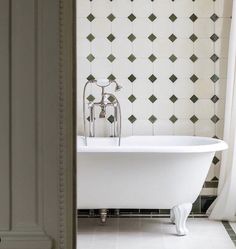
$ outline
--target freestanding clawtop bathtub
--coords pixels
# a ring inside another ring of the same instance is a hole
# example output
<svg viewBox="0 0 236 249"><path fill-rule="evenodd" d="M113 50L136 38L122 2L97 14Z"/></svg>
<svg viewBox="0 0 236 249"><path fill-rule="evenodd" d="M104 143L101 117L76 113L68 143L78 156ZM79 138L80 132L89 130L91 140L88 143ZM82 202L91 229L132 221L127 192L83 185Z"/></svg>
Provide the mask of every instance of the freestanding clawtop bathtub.
<svg viewBox="0 0 236 249"><path fill-rule="evenodd" d="M201 190L211 164L215 152L227 149L227 144L223 141L211 138L186 136L130 136L121 139L121 146L117 146L118 138L88 138L86 147L84 137L77 137L77 207L81 209L99 209L103 210L111 208L120 209L118 208L171 209L171 219L176 225L177 235L184 235L188 232L185 224L192 207L192 203L196 200ZM106 215L103 211L102 215Z"/></svg>

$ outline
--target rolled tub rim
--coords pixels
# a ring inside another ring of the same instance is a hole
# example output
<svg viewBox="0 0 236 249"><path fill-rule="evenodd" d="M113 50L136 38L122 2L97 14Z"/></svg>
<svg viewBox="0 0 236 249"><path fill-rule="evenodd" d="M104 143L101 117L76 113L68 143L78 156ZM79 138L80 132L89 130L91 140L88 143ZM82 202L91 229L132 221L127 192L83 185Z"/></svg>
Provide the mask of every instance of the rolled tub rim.
<svg viewBox="0 0 236 249"><path fill-rule="evenodd" d="M124 139L140 137L146 137L177 138L200 139L211 142L210 144L194 145L188 146L190 145L160 146L139 146L130 145L128 146L122 145L122 141L120 146L118 146L118 138L102 137L96 137L91 139L110 139L117 140L117 145L107 146L101 146L103 145L95 146L85 146L84 140L84 136L77 136L77 153L135 153L202 153L222 151L227 150L228 146L226 142L222 140L214 138L209 137L193 136L169 135L159 135L153 136L133 136L121 137ZM90 139L92 138L87 138Z"/></svg>

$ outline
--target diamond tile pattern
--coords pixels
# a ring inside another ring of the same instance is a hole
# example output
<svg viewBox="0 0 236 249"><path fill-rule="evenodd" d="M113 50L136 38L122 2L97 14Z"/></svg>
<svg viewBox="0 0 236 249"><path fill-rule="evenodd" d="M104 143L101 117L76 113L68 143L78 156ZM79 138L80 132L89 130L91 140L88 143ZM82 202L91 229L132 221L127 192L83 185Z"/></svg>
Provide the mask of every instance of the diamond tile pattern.
<svg viewBox="0 0 236 249"><path fill-rule="evenodd" d="M120 3L120 0L103 0L104 8L97 8L97 1L92 0L77 0L79 5L86 6L89 1L89 8L79 15L78 31L78 76L79 86L83 86L87 81L99 78L107 78L115 80L123 86L122 90L115 94L121 102L123 131L132 135L141 134L174 134L201 135L222 138L222 130L217 128L223 121L223 110L220 106L224 101L224 86L226 79L224 63L221 59L227 60L225 51L228 45L230 22L230 14L219 10L219 4L229 9L231 0L205 0L207 3L203 5L203 0L161 0L147 0L141 1L127 0L127 5ZM100 99L93 87L87 91L87 101L95 101ZM112 127L114 121L113 112L108 112L104 122ZM218 167L220 163L220 158L217 154L212 163ZM213 170L210 174L209 182L215 177L218 170ZM137 2L142 2L143 8L137 9ZM85 26L80 29L81 22ZM79 121L82 113L78 113ZM161 14L160 9L166 9ZM115 99L109 98L110 103ZM207 108L203 108L205 102ZM114 88L112 84L111 93ZM82 92L82 87L78 91Z"/></svg>

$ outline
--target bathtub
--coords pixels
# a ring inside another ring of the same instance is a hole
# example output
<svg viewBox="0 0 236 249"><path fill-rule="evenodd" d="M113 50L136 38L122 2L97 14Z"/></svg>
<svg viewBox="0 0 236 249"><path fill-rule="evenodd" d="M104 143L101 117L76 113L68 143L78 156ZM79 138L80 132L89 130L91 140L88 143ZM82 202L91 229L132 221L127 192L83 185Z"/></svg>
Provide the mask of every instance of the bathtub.
<svg viewBox="0 0 236 249"><path fill-rule="evenodd" d="M105 221L106 209L169 209L171 210L171 221L176 224L177 235L185 235L188 231L186 227L186 220L192 208L192 204L199 195L205 180L213 158L216 151L221 151L227 149L227 145L224 141L205 137L181 136L137 136L123 137L121 140L121 147L117 146L118 141L117 138L88 138L88 146L85 146L84 137L77 136L77 209L101 209L102 221Z"/></svg>

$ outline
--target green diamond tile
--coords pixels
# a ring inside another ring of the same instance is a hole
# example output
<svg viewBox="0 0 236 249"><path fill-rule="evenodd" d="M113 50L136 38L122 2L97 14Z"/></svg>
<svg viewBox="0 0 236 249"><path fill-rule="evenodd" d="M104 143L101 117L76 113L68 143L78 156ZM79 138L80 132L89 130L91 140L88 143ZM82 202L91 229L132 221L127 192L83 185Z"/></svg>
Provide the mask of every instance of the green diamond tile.
<svg viewBox="0 0 236 249"><path fill-rule="evenodd" d="M115 98L113 96L109 96L108 99L111 103L115 101Z"/></svg>
<svg viewBox="0 0 236 249"><path fill-rule="evenodd" d="M153 124L157 121L157 118L153 115L151 115L148 120Z"/></svg>
<svg viewBox="0 0 236 249"><path fill-rule="evenodd" d="M108 76L108 79L111 80L115 80L117 78L112 74Z"/></svg>
<svg viewBox="0 0 236 249"><path fill-rule="evenodd" d="M173 22L175 22L177 18L178 17L174 14L171 14L169 17L169 19Z"/></svg>
<svg viewBox="0 0 236 249"><path fill-rule="evenodd" d="M95 19L94 15L90 13L87 17L87 19L91 22Z"/></svg>
<svg viewBox="0 0 236 249"><path fill-rule="evenodd" d="M215 54L214 54L209 58L214 62L215 62L220 58Z"/></svg>
<svg viewBox="0 0 236 249"><path fill-rule="evenodd" d="M152 95L149 97L149 101L152 103L156 102L157 99L155 95Z"/></svg>
<svg viewBox="0 0 236 249"><path fill-rule="evenodd" d="M94 80L95 78L91 73L87 78L87 80Z"/></svg>
<svg viewBox="0 0 236 249"><path fill-rule="evenodd" d="M90 33L87 37L87 38L91 43L95 38L93 35L93 34Z"/></svg>
<svg viewBox="0 0 236 249"><path fill-rule="evenodd" d="M113 42L115 40L115 36L112 34L111 34L106 38L111 42Z"/></svg>
<svg viewBox="0 0 236 249"><path fill-rule="evenodd" d="M136 77L132 74L127 78L131 81L129 82L134 82L136 79Z"/></svg>
<svg viewBox="0 0 236 249"><path fill-rule="evenodd" d="M215 33L209 38L214 42L216 42L219 38Z"/></svg>
<svg viewBox="0 0 236 249"><path fill-rule="evenodd" d="M173 34L172 33L169 37L169 39L172 43L173 42L178 38Z"/></svg>
<svg viewBox="0 0 236 249"><path fill-rule="evenodd" d="M211 17L210 17L213 22L216 22L217 21L219 17L214 13Z"/></svg>
<svg viewBox="0 0 236 249"><path fill-rule="evenodd" d="M215 176L210 180L213 181L218 181L219 179Z"/></svg>
<svg viewBox="0 0 236 249"><path fill-rule="evenodd" d="M192 42L194 42L199 38L194 34L193 34L189 37Z"/></svg>
<svg viewBox="0 0 236 249"><path fill-rule="evenodd" d="M220 160L215 156L214 155L213 162L212 160L213 164L215 164L216 165Z"/></svg>
<svg viewBox="0 0 236 249"><path fill-rule="evenodd" d="M169 79L174 83L178 78L173 74L174 75L171 75Z"/></svg>
<svg viewBox="0 0 236 249"><path fill-rule="evenodd" d="M173 53L169 58L170 61L174 63L177 59L177 58Z"/></svg>
<svg viewBox="0 0 236 249"><path fill-rule="evenodd" d="M87 100L91 102L95 100L95 97L94 96L90 94L87 98Z"/></svg>
<svg viewBox="0 0 236 249"><path fill-rule="evenodd" d="M198 119L194 114L190 119L192 123L195 123L199 120Z"/></svg>
<svg viewBox="0 0 236 249"><path fill-rule="evenodd" d="M147 58L152 62L153 62L158 58L153 54L152 54Z"/></svg>
<svg viewBox="0 0 236 249"><path fill-rule="evenodd" d="M157 77L156 76L152 74L149 78L149 79L153 84L157 79Z"/></svg>
<svg viewBox="0 0 236 249"><path fill-rule="evenodd" d="M148 18L149 18L149 20L153 22L157 17L152 13Z"/></svg>
<svg viewBox="0 0 236 249"><path fill-rule="evenodd" d="M136 57L132 54L128 57L129 61L134 62L136 59Z"/></svg>
<svg viewBox="0 0 236 249"><path fill-rule="evenodd" d="M111 115L106 119L111 123L115 122L114 121L114 117L115 116Z"/></svg>
<svg viewBox="0 0 236 249"><path fill-rule="evenodd" d="M128 99L132 104L136 99L136 98L133 94L129 96Z"/></svg>
<svg viewBox="0 0 236 249"><path fill-rule="evenodd" d="M199 59L198 58L194 53L190 58L190 60L193 62L195 62Z"/></svg>
<svg viewBox="0 0 236 249"><path fill-rule="evenodd" d="M111 13L111 14L107 16L107 19L112 22L113 21L114 21L116 17Z"/></svg>
<svg viewBox="0 0 236 249"><path fill-rule="evenodd" d="M173 95L169 98L171 102L175 103L178 99L175 95Z"/></svg>
<svg viewBox="0 0 236 249"><path fill-rule="evenodd" d="M219 78L215 73L214 76L213 74L211 78L209 78L213 81L212 82L216 83L219 79Z"/></svg>
<svg viewBox="0 0 236 249"><path fill-rule="evenodd" d="M174 115L172 115L169 120L173 123L174 123L179 119Z"/></svg>
<svg viewBox="0 0 236 249"><path fill-rule="evenodd" d="M128 38L132 43L136 38L134 34L130 34L128 37Z"/></svg>
<svg viewBox="0 0 236 249"><path fill-rule="evenodd" d="M194 73L190 78L190 79L194 84L198 79L198 78Z"/></svg>
<svg viewBox="0 0 236 249"><path fill-rule="evenodd" d="M130 14L128 17L128 18L132 23L136 18L136 16L134 14Z"/></svg>
<svg viewBox="0 0 236 249"><path fill-rule="evenodd" d="M211 117L211 121L216 124L220 119L219 118L217 115L215 115Z"/></svg>
<svg viewBox="0 0 236 249"><path fill-rule="evenodd" d="M112 54L111 54L106 58L111 62L112 62L117 58Z"/></svg>
<svg viewBox="0 0 236 249"><path fill-rule="evenodd" d="M153 33L152 34L148 36L148 39L152 42L157 38Z"/></svg>
<svg viewBox="0 0 236 249"><path fill-rule="evenodd" d="M189 99L194 103L196 103L198 101L198 97L195 95L194 95Z"/></svg>
<svg viewBox="0 0 236 249"><path fill-rule="evenodd" d="M193 14L189 17L192 22L194 22L199 18L194 14Z"/></svg>
<svg viewBox="0 0 236 249"><path fill-rule="evenodd" d="M92 54L89 54L87 57L88 61L92 62L95 58Z"/></svg>
<svg viewBox="0 0 236 249"><path fill-rule="evenodd" d="M211 100L214 104L215 103L219 100L219 97L215 95L213 96L212 96Z"/></svg>
<svg viewBox="0 0 236 249"><path fill-rule="evenodd" d="M135 116L133 115L132 115L127 119L132 123L133 123L137 120Z"/></svg>

